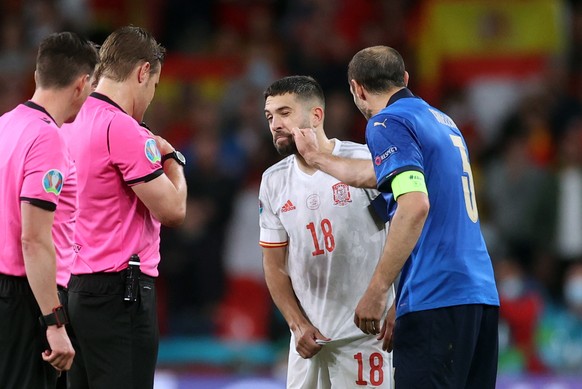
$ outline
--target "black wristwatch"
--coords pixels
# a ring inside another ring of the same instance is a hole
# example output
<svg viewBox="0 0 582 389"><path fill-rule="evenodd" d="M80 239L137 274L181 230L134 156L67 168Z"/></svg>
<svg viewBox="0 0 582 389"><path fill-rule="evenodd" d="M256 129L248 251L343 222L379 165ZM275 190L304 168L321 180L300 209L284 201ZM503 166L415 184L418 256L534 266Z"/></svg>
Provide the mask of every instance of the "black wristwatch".
<svg viewBox="0 0 582 389"><path fill-rule="evenodd" d="M165 161L169 159L173 159L177 161L181 166L185 166L186 162L185 158L181 152L176 150L175 150L170 153L163 155L161 159L162 166Z"/></svg>
<svg viewBox="0 0 582 389"><path fill-rule="evenodd" d="M60 305L52 309L52 313L40 317L40 320L43 325L47 327L52 325L56 325L59 328L69 323L69 322L64 306Z"/></svg>

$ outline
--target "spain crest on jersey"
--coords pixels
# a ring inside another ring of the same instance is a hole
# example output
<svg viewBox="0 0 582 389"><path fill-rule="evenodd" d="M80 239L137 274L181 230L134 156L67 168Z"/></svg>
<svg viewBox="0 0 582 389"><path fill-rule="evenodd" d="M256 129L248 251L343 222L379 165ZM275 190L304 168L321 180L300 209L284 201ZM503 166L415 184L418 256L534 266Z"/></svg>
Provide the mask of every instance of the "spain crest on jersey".
<svg viewBox="0 0 582 389"><path fill-rule="evenodd" d="M351 197L350 191L350 187L346 184L342 182L338 182L332 186L333 194L333 199L334 203L333 205L342 207L347 205L348 203L352 202Z"/></svg>

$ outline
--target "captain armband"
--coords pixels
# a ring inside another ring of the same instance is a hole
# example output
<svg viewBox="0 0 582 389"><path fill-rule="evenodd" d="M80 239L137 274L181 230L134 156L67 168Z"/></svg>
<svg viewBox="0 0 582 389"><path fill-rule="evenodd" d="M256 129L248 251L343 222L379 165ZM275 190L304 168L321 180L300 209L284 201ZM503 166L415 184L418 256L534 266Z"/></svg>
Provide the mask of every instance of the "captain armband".
<svg viewBox="0 0 582 389"><path fill-rule="evenodd" d="M423 173L416 171L413 170L400 173L392 180L391 186L394 197L396 200L400 195L411 192L420 192L424 193L428 195L425 179Z"/></svg>

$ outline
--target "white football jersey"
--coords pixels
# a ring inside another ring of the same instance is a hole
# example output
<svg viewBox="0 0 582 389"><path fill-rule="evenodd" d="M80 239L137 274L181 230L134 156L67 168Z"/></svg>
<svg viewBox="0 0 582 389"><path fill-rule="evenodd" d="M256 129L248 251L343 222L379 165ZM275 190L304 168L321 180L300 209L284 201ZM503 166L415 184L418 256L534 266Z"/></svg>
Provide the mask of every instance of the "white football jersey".
<svg viewBox="0 0 582 389"><path fill-rule="evenodd" d="M323 335L336 340L366 336L354 325L353 319L356 306L368 286L383 249L387 231L387 225L374 216L371 200L379 195L378 191L354 188L321 171L309 175L299 169L296 159L293 154L263 172L259 196L260 218L260 245L265 248L287 246L287 269L296 295L305 313L312 323ZM333 154L338 156L363 159L371 158L367 146L351 142L343 142L336 139ZM389 292L388 307L392 304L393 292Z"/></svg>

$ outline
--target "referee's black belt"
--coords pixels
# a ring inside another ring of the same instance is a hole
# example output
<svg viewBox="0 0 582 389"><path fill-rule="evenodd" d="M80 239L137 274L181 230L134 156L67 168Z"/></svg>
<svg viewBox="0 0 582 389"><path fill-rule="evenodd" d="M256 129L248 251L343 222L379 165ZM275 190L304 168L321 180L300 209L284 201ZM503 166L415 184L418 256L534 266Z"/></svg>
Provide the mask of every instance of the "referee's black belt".
<svg viewBox="0 0 582 389"><path fill-rule="evenodd" d="M69 292L85 292L99 294L123 294L125 285L127 269L117 272L100 272L87 274L71 275L68 287ZM140 273L139 278L141 284L148 284L154 286L156 278Z"/></svg>

